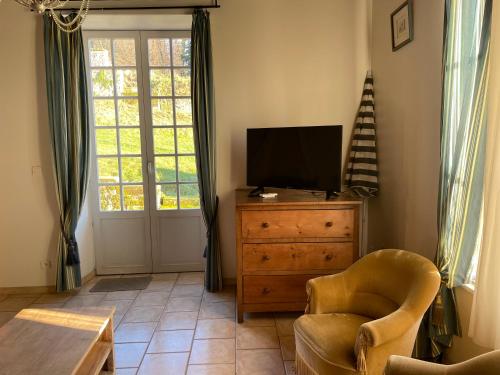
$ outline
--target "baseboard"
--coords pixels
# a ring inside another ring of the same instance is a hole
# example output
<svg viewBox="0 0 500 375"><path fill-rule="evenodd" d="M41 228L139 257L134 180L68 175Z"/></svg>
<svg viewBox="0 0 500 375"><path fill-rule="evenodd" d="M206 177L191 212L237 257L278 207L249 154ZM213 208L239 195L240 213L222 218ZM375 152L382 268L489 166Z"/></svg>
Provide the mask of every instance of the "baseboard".
<svg viewBox="0 0 500 375"><path fill-rule="evenodd" d="M56 293L56 289L54 285L50 286L38 286L16 287L0 287L0 295L12 295L33 294L49 294ZM95 269L94 269L82 278L82 286L90 282L96 275Z"/></svg>

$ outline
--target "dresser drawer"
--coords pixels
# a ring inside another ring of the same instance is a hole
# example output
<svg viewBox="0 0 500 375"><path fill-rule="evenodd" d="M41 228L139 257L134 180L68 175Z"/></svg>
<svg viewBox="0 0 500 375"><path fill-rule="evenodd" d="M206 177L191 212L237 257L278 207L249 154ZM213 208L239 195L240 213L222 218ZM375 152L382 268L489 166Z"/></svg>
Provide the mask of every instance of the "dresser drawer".
<svg viewBox="0 0 500 375"><path fill-rule="evenodd" d="M306 281L319 275L287 275L283 276L243 276L243 303L271 303L304 302L304 307L307 299L306 290Z"/></svg>
<svg viewBox="0 0 500 375"><path fill-rule="evenodd" d="M296 271L319 270L332 270L345 269L353 263L353 242L347 242L345 243L301 243L243 244L243 272L264 271Z"/></svg>
<svg viewBox="0 0 500 375"><path fill-rule="evenodd" d="M321 238L325 237L336 238L352 238L354 225L354 211L351 209L339 209L337 210L285 210L251 211L242 211L241 221L243 238L252 239L302 238Z"/></svg>

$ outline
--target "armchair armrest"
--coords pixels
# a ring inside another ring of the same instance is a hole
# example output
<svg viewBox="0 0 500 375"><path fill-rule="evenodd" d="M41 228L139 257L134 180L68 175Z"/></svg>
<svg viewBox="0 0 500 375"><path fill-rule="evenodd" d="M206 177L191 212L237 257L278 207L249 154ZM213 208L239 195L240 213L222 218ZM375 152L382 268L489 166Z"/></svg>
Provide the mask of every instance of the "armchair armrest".
<svg viewBox="0 0 500 375"><path fill-rule="evenodd" d="M367 346L376 347L399 337L409 331L419 320L417 321L412 313L403 309L398 309L392 313L379 319L368 322L361 325L358 332L358 339L356 344L358 345L358 341L364 341Z"/></svg>
<svg viewBox="0 0 500 375"><path fill-rule="evenodd" d="M392 355L390 356L386 366L384 374L387 375L443 375L447 374L447 367L443 365L422 361L406 357Z"/></svg>
<svg viewBox="0 0 500 375"><path fill-rule="evenodd" d="M306 289L308 297L308 304L306 309L306 313L317 314L334 312L344 310L346 306L346 290L344 280L344 273L339 273L337 274L319 277L309 280L306 285Z"/></svg>

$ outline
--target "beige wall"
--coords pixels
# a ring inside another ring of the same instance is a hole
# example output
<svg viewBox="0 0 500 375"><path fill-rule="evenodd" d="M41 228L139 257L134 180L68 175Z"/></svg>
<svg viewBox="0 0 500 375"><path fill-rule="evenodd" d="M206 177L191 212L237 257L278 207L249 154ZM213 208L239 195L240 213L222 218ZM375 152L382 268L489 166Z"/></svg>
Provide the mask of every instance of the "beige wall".
<svg viewBox="0 0 500 375"><path fill-rule="evenodd" d="M393 247L415 251L430 258L434 257L437 240L437 203L439 168L439 145L441 90L441 65L444 0L414 0L414 41L394 53L391 48L390 13L401 4L401 0L375 0L373 6L373 52L372 59L374 75L380 175L380 196L369 203L369 249Z"/></svg>
<svg viewBox="0 0 500 375"><path fill-rule="evenodd" d="M55 252L57 244L57 205L54 193L44 76L43 32L40 18L28 12L12 1L2 1L0 5L0 169L1 173L0 194L0 287L37 286L54 285L55 261ZM93 247L91 240L91 229L85 222L78 229L81 250L82 274L87 274L94 268ZM52 261L52 268L44 270L39 263L46 260Z"/></svg>
<svg viewBox="0 0 500 375"><path fill-rule="evenodd" d="M246 129L252 127L299 125L344 124L344 148L346 147L359 102L364 78L369 65L368 48L367 12L365 0L318 0L307 2L296 0L221 0L222 8L212 12L212 31L217 121L218 193L221 199L220 210L224 277L235 277L234 197L233 190L238 187L244 187L246 180Z"/></svg>

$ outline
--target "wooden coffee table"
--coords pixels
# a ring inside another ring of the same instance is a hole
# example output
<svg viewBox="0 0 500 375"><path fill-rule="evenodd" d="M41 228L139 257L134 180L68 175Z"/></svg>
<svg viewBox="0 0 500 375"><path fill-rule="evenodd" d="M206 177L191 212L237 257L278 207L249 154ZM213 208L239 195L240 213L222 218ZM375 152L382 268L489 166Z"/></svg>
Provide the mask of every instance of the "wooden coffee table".
<svg viewBox="0 0 500 375"><path fill-rule="evenodd" d="M29 375L33 374L68 375L99 374L103 369L114 374L113 323L114 306L103 308L93 308L67 309L24 309L0 329L0 375Z"/></svg>

